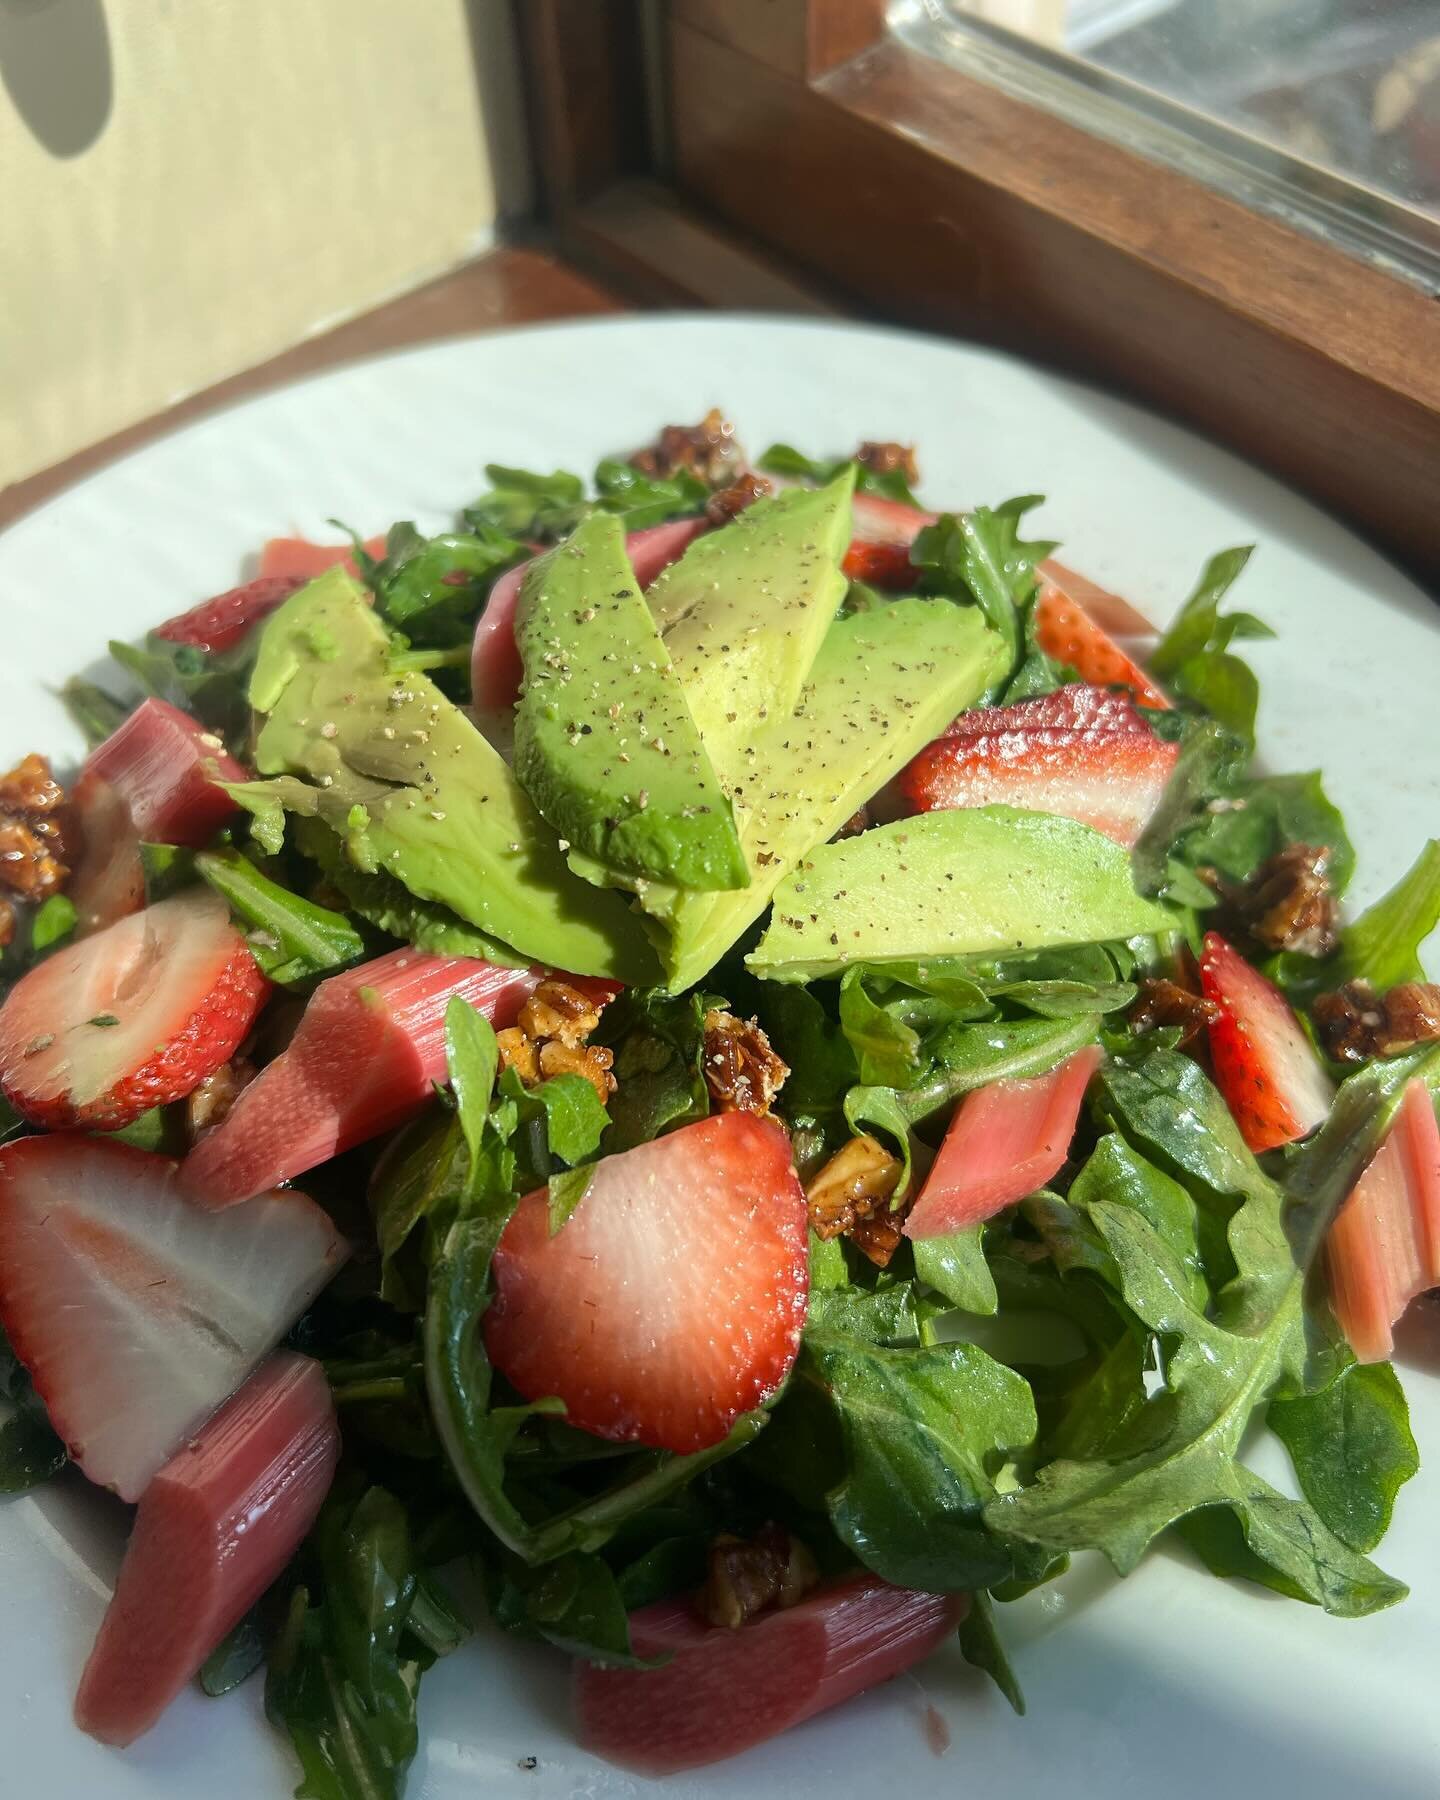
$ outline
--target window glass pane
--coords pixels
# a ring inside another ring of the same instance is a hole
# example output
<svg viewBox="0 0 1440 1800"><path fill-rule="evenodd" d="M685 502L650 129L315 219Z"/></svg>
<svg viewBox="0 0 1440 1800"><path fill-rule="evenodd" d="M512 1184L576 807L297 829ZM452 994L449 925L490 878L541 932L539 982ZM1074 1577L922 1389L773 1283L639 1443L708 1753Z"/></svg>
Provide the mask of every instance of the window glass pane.
<svg viewBox="0 0 1440 1800"><path fill-rule="evenodd" d="M1088 126L1183 169L1247 202L1307 227L1430 286L1440 283L1440 0L904 0L893 22L912 41Z"/></svg>

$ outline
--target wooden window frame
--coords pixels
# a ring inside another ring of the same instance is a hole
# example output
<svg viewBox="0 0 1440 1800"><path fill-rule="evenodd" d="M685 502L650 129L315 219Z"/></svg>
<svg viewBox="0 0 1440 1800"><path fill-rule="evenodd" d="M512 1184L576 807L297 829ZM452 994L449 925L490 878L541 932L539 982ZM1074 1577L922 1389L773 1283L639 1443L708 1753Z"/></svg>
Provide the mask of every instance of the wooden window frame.
<svg viewBox="0 0 1440 1800"><path fill-rule="evenodd" d="M1440 303L1409 284L909 47L889 31L881 0L520 0L544 188L562 249L658 286L658 298L735 305L840 308L1002 346L1150 405L1224 443L1349 521L1423 579L1440 583ZM606 129L596 75L624 67L628 83ZM664 133L636 124L653 94L656 54L664 68ZM712 243L702 281L676 241L687 233Z"/></svg>

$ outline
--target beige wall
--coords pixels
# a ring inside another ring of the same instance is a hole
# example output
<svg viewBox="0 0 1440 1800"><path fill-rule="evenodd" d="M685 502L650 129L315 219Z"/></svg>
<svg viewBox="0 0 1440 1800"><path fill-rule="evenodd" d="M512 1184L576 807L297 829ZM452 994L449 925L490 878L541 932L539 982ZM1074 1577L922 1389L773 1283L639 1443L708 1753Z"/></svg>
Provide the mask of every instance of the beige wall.
<svg viewBox="0 0 1440 1800"><path fill-rule="evenodd" d="M313 331L446 270L489 244L498 212L519 210L527 195L507 0L148 0L0 0L0 486L32 472L185 394L255 363Z"/></svg>

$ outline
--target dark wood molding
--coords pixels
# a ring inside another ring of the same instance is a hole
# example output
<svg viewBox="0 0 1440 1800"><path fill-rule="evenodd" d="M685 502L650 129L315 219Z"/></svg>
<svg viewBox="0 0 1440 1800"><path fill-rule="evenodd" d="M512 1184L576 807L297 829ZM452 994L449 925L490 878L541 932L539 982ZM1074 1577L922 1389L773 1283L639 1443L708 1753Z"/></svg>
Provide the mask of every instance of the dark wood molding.
<svg viewBox="0 0 1440 1800"><path fill-rule="evenodd" d="M814 80L878 42L884 36L887 0L671 0L671 19L701 31L784 74Z"/></svg>
<svg viewBox="0 0 1440 1800"><path fill-rule="evenodd" d="M530 135L542 205L550 218L558 218L617 182L642 175L649 171L648 89L639 0L512 0L521 45L530 120Z"/></svg>
<svg viewBox="0 0 1440 1800"><path fill-rule="evenodd" d="M888 38L816 82L774 55L778 27L738 48L733 0L678 0L670 31L674 146L679 186L732 225L835 285L856 307L896 320L999 343L1142 400L1228 444L1347 518L1425 577L1440 577L1434 494L1440 463L1440 308L1419 291ZM792 30L806 0L768 0Z"/></svg>

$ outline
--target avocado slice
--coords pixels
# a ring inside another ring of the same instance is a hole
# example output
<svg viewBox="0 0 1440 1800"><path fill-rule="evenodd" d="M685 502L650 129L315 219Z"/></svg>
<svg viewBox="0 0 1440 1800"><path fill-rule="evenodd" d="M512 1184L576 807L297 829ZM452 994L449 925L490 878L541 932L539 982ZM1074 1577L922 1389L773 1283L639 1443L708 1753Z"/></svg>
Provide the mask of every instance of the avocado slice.
<svg viewBox="0 0 1440 1800"><path fill-rule="evenodd" d="M745 762L757 727L791 714L848 586L841 565L850 540L854 465L822 489L794 488L751 505L728 525L699 538L652 584L647 596L702 740L727 790L746 773Z"/></svg>
<svg viewBox="0 0 1440 1800"><path fill-rule="evenodd" d="M514 764L517 777L544 818L579 852L625 874L653 877L695 890L743 888L749 877L732 814L688 707L686 696L626 553L623 528L616 516L597 511L579 525L571 537L532 565L521 587L514 626L525 674L515 721Z"/></svg>
<svg viewBox="0 0 1440 1800"><path fill-rule="evenodd" d="M620 894L598 891L572 874L557 843L502 759L463 712L423 675L391 670L389 638L355 580L332 569L292 596L264 626L250 689L250 703L262 717L255 742L255 766L275 779L236 786L235 797L274 826L279 809L320 818L343 840L351 862L362 872L382 870L420 899L436 902L527 957L570 971L642 983L655 980L658 968L642 927Z"/></svg>
<svg viewBox="0 0 1440 1800"><path fill-rule="evenodd" d="M763 911L776 887L805 853L834 834L861 804L995 680L1005 667L1005 650L978 610L939 599L908 599L832 621L796 708L759 726L739 757L743 772L734 783L734 798L751 879L749 887L729 894L694 894L648 882L636 887L640 902L650 915L671 991L682 991L697 982Z"/></svg>
<svg viewBox="0 0 1440 1800"><path fill-rule="evenodd" d="M996 805L926 813L818 847L776 888L771 923L746 964L757 976L795 983L837 973L854 963L879 963L1113 940L1173 930L1174 914L1135 892L1129 852L1094 829L1071 819Z"/></svg>

